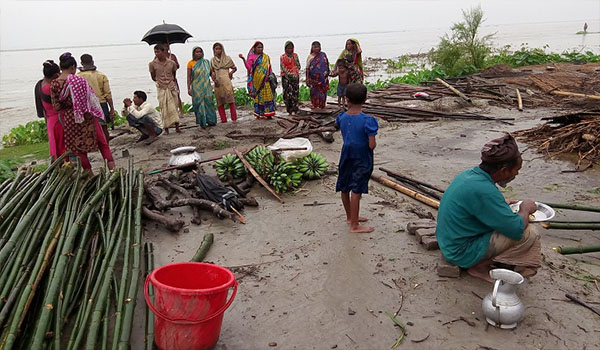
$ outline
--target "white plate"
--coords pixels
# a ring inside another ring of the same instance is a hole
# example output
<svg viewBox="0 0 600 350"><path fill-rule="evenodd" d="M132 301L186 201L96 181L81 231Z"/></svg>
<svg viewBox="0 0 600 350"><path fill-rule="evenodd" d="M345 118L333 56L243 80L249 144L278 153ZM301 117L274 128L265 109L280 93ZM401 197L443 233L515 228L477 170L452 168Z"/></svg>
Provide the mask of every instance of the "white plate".
<svg viewBox="0 0 600 350"><path fill-rule="evenodd" d="M537 207L537 211L532 214L535 218L535 219L530 218L529 222L542 222L551 220L555 215L554 209L547 205L543 203L539 202L535 202ZM518 212L522 201L509 205L514 212Z"/></svg>

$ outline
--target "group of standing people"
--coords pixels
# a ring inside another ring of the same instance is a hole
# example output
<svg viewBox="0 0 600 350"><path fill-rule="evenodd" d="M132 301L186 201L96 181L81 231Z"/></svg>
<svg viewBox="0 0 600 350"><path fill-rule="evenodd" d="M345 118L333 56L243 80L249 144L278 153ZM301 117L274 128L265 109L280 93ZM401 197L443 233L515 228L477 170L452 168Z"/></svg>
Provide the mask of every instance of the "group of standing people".
<svg viewBox="0 0 600 350"><path fill-rule="evenodd" d="M204 50L200 47L194 47L192 51L192 58L187 65L187 83L188 93L192 98L193 108L196 119L196 123L203 127L217 125L216 109L218 112L222 123L227 123L227 118L224 105L229 104L230 117L233 122L237 122L237 114L232 82L233 75L237 69L231 58L225 53L224 46L220 43L213 44L213 58L209 61L204 56ZM214 84L214 94L211 82L211 78ZM215 106L213 97L216 98L216 102L217 108Z"/></svg>
<svg viewBox="0 0 600 350"><path fill-rule="evenodd" d="M114 106L107 76L97 70L91 55L85 54L81 56L80 74L76 74L77 63L74 57L68 52L60 56L60 66L50 60L44 62L44 79L39 81L35 88L37 115L46 119L51 156L56 158L67 150L80 157L83 169L92 170L86 153L99 150L110 168L114 167L114 162L108 143L109 139L108 126L114 117ZM217 124L217 111L222 123L228 122L225 106L228 105L231 121L238 121L232 79L237 68L231 57L226 54L224 46L217 42L212 47L214 56L209 60L205 58L204 50L200 47L193 47L192 58L187 64L187 92L191 96L197 124L203 128ZM149 138L152 143L164 130L167 135L171 127L181 134L180 121L183 113L176 73L180 66L176 56L170 52L168 45L158 44L154 48L155 57L149 64L149 70L152 80L156 82L160 116L146 100L147 96L143 91L135 91L133 99L125 98L123 112L130 125L141 131L142 135L139 141ZM311 102L314 108L325 108L330 76L339 76L338 99L340 103L344 100L346 86L351 83L362 83L364 75L360 45L357 39L348 39L332 70L327 57L318 41L313 42L306 64L306 82L310 90ZM264 51L263 43L256 40L246 56L239 54L247 71L247 92L254 102L254 116L258 119L271 119L275 114L275 105L277 78L273 73L271 59ZM284 101L287 112L291 114L298 111L301 65L293 43L287 40L280 62Z"/></svg>
<svg viewBox="0 0 600 350"><path fill-rule="evenodd" d="M229 105L231 120L235 122L237 117L233 87L231 80L237 68L231 57L227 55L222 43L214 43L213 48L213 58L209 60L204 57L204 49L195 46L192 51L192 58L187 65L187 90L192 99L196 122L203 127L215 125L217 121L216 114L217 110L222 122L228 122L224 105ZM362 83L364 78L361 47L357 39L352 38L347 40L345 48L339 56L332 71L327 56L321 49L320 42L312 42L310 54L306 62L306 81L310 90L311 102L314 108L324 108L329 88L329 76L339 76L340 80L337 93L339 103L343 101L346 86L351 83ZM247 92L254 101L254 116L258 119L271 119L275 114L275 104L277 79L273 73L271 59L264 51L264 44L257 40L252 46L246 56L239 54L247 71ZM281 81L283 88L283 97L287 112L291 114L298 110L300 76L301 66L298 55L294 51L294 43L288 40L284 46L284 52L280 57ZM216 101L216 107L213 98L213 90Z"/></svg>
<svg viewBox="0 0 600 350"><path fill-rule="evenodd" d="M59 59L59 65L50 60L43 63L44 78L37 83L35 89L35 97L38 116L45 118L47 124L50 155L56 159L68 150L75 156L79 157L83 169L91 174L91 166L87 153L100 150L103 157L109 169L114 169L115 163L108 142L107 122L114 111L109 87L107 92L108 81L104 84L105 77L101 72L87 73L95 71L92 57L86 54L81 58L86 64L82 66L82 72L76 76L77 63L74 57L68 52L61 55Z"/></svg>
<svg viewBox="0 0 600 350"><path fill-rule="evenodd" d="M337 94L340 105L345 95L346 86L350 83L362 83L364 79L361 48L357 39L351 38L346 41L345 48L339 56L332 71L326 53L322 51L320 42L316 41L311 44L311 50L306 62L306 82L310 90L311 105L315 108L324 108L326 103L327 95L329 88L329 77L339 76L339 81ZM294 45L291 41L287 41L284 46L285 52L281 55L280 60L284 102L288 113L292 113L298 111L299 86L301 65L298 56L294 51Z"/></svg>

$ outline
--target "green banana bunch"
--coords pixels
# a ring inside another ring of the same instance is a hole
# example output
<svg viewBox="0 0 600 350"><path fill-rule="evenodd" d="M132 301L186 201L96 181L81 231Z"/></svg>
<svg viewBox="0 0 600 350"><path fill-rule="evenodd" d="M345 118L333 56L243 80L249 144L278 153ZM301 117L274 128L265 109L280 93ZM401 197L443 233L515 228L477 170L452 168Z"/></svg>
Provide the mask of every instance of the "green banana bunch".
<svg viewBox="0 0 600 350"><path fill-rule="evenodd" d="M237 155L233 154L227 154L220 159L216 161L216 171L220 180L226 181L229 179L229 175L235 179L242 178L246 174L246 170L242 162Z"/></svg>
<svg viewBox="0 0 600 350"><path fill-rule="evenodd" d="M268 178L269 183L271 184L277 193L280 193L297 188L300 184L302 179L302 175L298 170L297 172L296 166L291 163L285 162L282 161L274 166Z"/></svg>
<svg viewBox="0 0 600 350"><path fill-rule="evenodd" d="M273 153L264 146L259 145L246 154L246 158L249 163L261 176L265 176L272 171L275 160Z"/></svg>
<svg viewBox="0 0 600 350"><path fill-rule="evenodd" d="M320 178L324 175L328 168L328 164L326 158L320 154L316 153L310 153L310 154L296 161L297 170L301 173L304 178L311 179L316 179Z"/></svg>

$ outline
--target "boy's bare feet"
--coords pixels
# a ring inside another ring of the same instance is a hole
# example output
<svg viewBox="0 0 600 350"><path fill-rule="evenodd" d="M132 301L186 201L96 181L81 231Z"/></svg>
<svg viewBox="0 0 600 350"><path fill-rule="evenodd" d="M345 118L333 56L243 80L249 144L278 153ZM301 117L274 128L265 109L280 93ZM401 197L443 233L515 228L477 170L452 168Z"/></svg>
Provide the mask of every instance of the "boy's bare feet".
<svg viewBox="0 0 600 350"><path fill-rule="evenodd" d="M354 227L352 227L350 228L350 232L353 233L369 233L374 231L374 227L362 226L363 225L358 225Z"/></svg>
<svg viewBox="0 0 600 350"><path fill-rule="evenodd" d="M368 221L368 218L364 217L359 217L358 220L358 222L364 222ZM351 220L349 219L348 219L345 221L349 224L351 224Z"/></svg>

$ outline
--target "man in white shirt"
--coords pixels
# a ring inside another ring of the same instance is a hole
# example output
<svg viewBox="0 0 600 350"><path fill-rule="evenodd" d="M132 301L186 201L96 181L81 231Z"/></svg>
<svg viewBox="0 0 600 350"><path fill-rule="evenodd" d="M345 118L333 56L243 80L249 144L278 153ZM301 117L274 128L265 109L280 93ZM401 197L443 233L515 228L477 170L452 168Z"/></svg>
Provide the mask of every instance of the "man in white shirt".
<svg viewBox="0 0 600 350"><path fill-rule="evenodd" d="M136 141L139 142L151 138L146 143L147 145L153 143L162 132L163 131L162 120L159 113L150 103L146 101L147 97L146 93L142 91L135 91L134 94L133 101L127 97L124 101L124 107L122 113L126 118L130 126L134 127L140 131L143 135Z"/></svg>

